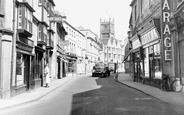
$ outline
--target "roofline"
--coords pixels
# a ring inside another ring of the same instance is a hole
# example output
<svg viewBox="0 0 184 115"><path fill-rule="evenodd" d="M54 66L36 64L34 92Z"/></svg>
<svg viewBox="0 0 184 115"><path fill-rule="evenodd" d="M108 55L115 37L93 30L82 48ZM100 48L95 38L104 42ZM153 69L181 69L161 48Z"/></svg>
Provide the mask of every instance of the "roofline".
<svg viewBox="0 0 184 115"><path fill-rule="evenodd" d="M79 31L89 31L96 35L97 37L97 34L96 34L92 31L89 29L84 29Z"/></svg>
<svg viewBox="0 0 184 115"><path fill-rule="evenodd" d="M66 24L69 26L73 29L80 33L84 38L85 36L85 35L77 29L70 24L65 20L62 22Z"/></svg>

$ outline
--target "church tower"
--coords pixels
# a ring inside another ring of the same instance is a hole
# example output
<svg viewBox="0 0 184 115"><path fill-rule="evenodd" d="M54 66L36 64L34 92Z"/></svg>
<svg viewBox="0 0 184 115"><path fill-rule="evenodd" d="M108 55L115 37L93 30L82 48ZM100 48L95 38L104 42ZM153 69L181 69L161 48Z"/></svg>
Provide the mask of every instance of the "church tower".
<svg viewBox="0 0 184 115"><path fill-rule="evenodd" d="M110 38L114 39L115 37L114 21L114 19L111 19L110 16L108 20L106 19L100 19L100 38L103 39L112 39Z"/></svg>

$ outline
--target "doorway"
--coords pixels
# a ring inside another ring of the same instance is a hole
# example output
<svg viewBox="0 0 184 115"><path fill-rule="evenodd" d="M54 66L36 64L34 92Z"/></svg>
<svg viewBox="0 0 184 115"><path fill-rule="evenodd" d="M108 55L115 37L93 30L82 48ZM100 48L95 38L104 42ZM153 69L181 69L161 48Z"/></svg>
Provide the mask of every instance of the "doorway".
<svg viewBox="0 0 184 115"><path fill-rule="evenodd" d="M58 57L57 61L58 65L57 63L58 66L58 70L57 77L59 79L61 79L61 75L60 71L61 67L61 61Z"/></svg>
<svg viewBox="0 0 184 115"><path fill-rule="evenodd" d="M153 54L149 54L149 80L151 85L151 81L152 82L155 75L154 73L155 73L154 67L155 69L154 64L154 55Z"/></svg>

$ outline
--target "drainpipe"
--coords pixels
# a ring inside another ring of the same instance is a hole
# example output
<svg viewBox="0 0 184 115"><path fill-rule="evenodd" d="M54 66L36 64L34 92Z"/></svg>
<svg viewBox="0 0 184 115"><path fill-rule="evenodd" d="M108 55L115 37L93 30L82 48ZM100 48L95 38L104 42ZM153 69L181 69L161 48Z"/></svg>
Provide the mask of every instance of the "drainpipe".
<svg viewBox="0 0 184 115"><path fill-rule="evenodd" d="M11 75L10 80L10 90L12 90L12 85L13 75L14 71L13 73L14 68L13 70L14 66L14 60L15 50L14 52L15 48L15 42L16 36L15 23L15 2L17 1L13 0L13 17L12 24L13 34L12 45L12 49L11 62L11 70L10 73L11 73L10 77Z"/></svg>

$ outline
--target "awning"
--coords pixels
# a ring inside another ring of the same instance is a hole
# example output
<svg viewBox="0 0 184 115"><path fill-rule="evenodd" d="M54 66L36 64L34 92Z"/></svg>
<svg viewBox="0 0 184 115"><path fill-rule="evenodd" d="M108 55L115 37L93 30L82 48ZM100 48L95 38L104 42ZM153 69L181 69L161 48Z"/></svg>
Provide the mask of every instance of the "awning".
<svg viewBox="0 0 184 115"><path fill-rule="evenodd" d="M128 57L132 52L132 50L130 50L126 56L125 55L124 59L122 63L124 63Z"/></svg>

